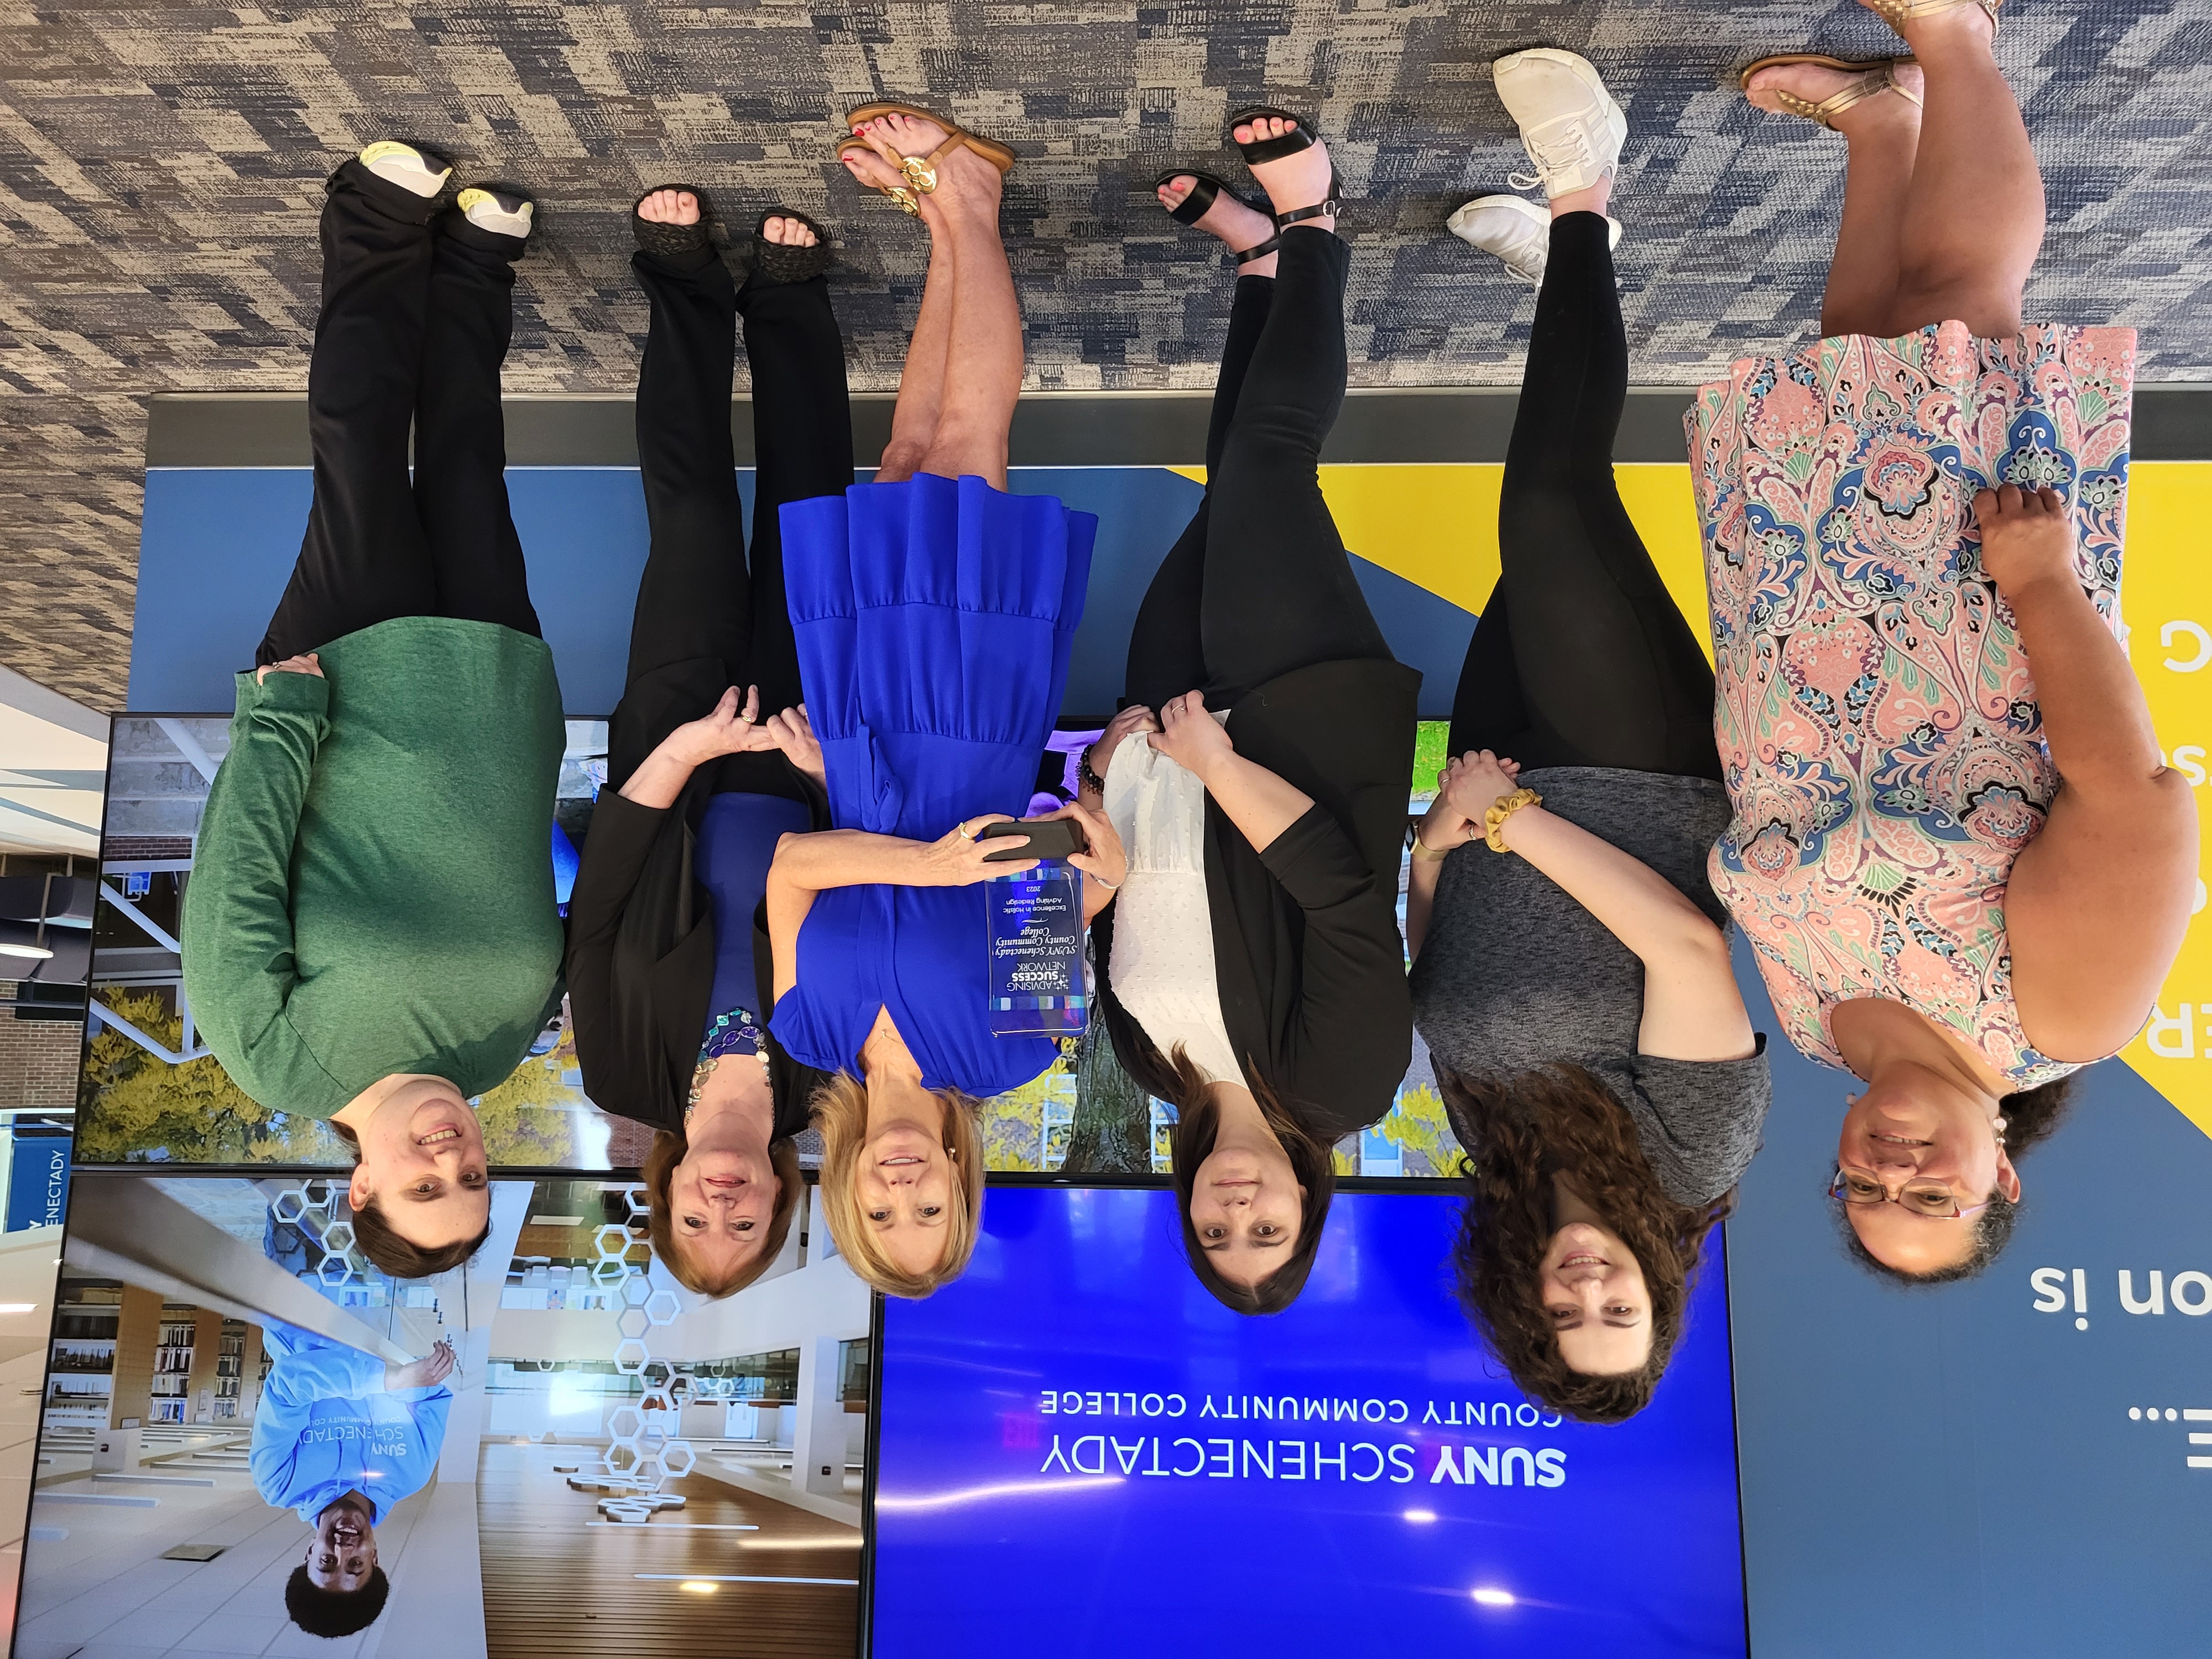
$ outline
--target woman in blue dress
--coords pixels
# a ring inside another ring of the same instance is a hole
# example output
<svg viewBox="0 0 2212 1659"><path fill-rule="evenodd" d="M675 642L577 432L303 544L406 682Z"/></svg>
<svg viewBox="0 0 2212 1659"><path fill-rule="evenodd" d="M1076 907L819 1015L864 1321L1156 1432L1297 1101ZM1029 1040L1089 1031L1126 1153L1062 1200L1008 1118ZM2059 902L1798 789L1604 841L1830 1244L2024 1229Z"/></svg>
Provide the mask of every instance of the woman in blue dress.
<svg viewBox="0 0 2212 1659"><path fill-rule="evenodd" d="M983 1180L974 1101L1027 1083L1054 1061L1051 1038L994 1036L988 1007L984 878L1030 867L1022 861L988 864L975 833L994 819L1019 818L1031 797L1039 752L1058 712L1086 586L1096 520L1050 497L1006 495L1008 428L1022 379L1022 325L997 222L1001 180L1012 154L919 109L878 105L855 111L841 157L851 172L920 216L932 236L928 274L887 447L874 482L782 508L788 594L807 708L822 750L833 829L781 838L768 877L766 914L774 962L773 1037L798 1061L833 1075L814 1098L824 1147L820 1193L832 1237L856 1273L888 1294L921 1297L962 1272L973 1249ZM1082 855L1094 908L1119 872Z"/></svg>

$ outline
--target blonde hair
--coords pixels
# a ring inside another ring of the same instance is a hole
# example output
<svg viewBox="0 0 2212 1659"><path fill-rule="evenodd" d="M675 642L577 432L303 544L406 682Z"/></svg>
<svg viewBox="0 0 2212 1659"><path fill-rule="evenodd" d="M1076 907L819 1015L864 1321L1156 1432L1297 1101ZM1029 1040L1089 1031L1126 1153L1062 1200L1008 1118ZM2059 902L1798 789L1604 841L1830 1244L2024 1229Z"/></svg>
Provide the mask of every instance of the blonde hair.
<svg viewBox="0 0 2212 1659"><path fill-rule="evenodd" d="M867 1096L864 1083L842 1072L828 1078L813 1094L810 1110L824 1143L818 1190L823 1218L839 1251L859 1278L887 1295L917 1300L958 1278L969 1265L978 1235L984 1178L982 1143L975 1116L978 1101L955 1090L932 1091L943 1108L942 1143L952 1165L958 1199L948 1210L944 1254L937 1267L915 1275L896 1266L881 1252L859 1195L857 1171L866 1139Z"/></svg>
<svg viewBox="0 0 2212 1659"><path fill-rule="evenodd" d="M648 1237L653 1252L678 1282L696 1293L716 1300L731 1295L755 1282L781 1254L792 1224L804 1179L794 1142L787 1137L772 1140L769 1153L779 1182L779 1191L761 1247L720 1279L703 1273L679 1252L685 1237L673 1228L670 1188L674 1171L688 1154L688 1141L681 1131L657 1130L641 1173L649 1194Z"/></svg>

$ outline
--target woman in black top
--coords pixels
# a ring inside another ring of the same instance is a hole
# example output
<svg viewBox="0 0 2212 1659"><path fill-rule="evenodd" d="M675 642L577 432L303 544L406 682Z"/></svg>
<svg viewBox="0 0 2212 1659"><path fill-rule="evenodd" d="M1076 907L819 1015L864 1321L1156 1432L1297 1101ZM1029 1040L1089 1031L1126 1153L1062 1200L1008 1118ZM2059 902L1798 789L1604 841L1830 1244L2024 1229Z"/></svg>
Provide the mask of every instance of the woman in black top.
<svg viewBox="0 0 2212 1659"><path fill-rule="evenodd" d="M1208 439L1208 495L1145 597L1130 643L1125 713L1086 757L1088 820L1102 830L1131 787L1124 770L1153 767L1133 734L1205 785L1183 844L1202 848L1203 902L1192 901L1198 955L1212 942L1212 983L1186 984L1218 1059L1209 1072L1180 1038L1157 1042L1126 1002L1128 945L1115 930L1146 915L1132 886L1094 920L1101 1010L1123 1065L1145 1088L1179 1107L1173 1159L1193 1269L1218 1298L1242 1312L1274 1312L1297 1297L1318 1247L1333 1188L1332 1143L1388 1113L1410 1057L1411 1022L1395 906L1419 676L1394 661L1359 589L1318 483L1316 457L1344 398L1346 367L1342 307L1349 248L1334 234L1334 175L1325 149L1288 118L1255 112L1233 135L1280 211L1275 221L1189 173L1163 182L1162 202L1241 251L1261 250L1240 275ZM1152 879L1145 848L1134 845L1130 884Z"/></svg>
<svg viewBox="0 0 2212 1659"><path fill-rule="evenodd" d="M594 811L570 906L567 971L585 1091L602 1109L655 1126L646 1170L653 1247L679 1281L706 1296L726 1296L752 1281L781 1251L802 1188L795 1147L818 1075L797 1066L766 1035L770 976L757 911L778 836L828 827L820 754L807 725L783 583L779 504L847 489L854 465L842 346L824 279L832 255L817 227L778 210L763 218L742 289L709 240L710 210L699 191L668 186L641 198L633 218L641 247L632 264L652 307L637 401L638 445L652 539L636 605L625 694L611 722L609 780ZM736 320L744 315L759 468L749 574L729 419Z"/></svg>
<svg viewBox="0 0 2212 1659"><path fill-rule="evenodd" d="M1553 195L1548 251L1500 504L1501 580L1481 614L1455 699L1450 766L1415 844L1407 908L1415 1017L1468 1161L1469 1194L1457 1255L1462 1301L1520 1388L1556 1410L1589 1421L1620 1421L1646 1404L1674 1344L1699 1247L1757 1147L1771 1083L1731 969L1725 916L1705 878L1705 857L1729 817L1712 732L1713 674L1639 540L1614 487L1610 450L1626 396L1628 361L1609 247L1610 167Z"/></svg>

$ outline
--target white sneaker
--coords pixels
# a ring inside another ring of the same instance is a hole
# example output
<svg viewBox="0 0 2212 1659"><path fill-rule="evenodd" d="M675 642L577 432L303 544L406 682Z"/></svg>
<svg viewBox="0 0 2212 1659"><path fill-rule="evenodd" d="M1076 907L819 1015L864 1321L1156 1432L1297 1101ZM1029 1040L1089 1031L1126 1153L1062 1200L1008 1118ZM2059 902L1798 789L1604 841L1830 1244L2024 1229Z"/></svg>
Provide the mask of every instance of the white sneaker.
<svg viewBox="0 0 2212 1659"><path fill-rule="evenodd" d="M378 177L428 199L441 193L452 173L450 167L436 166L422 152L407 144L393 141L380 141L360 151L359 160L367 169Z"/></svg>
<svg viewBox="0 0 2212 1659"><path fill-rule="evenodd" d="M1456 210L1447 221L1447 228L1470 245L1498 256L1511 276L1540 289L1547 263L1551 216L1546 210L1520 197L1494 194L1470 201ZM1620 221L1608 217L1610 247L1618 247L1625 229Z"/></svg>
<svg viewBox="0 0 2212 1659"><path fill-rule="evenodd" d="M485 231L525 240L531 233L534 211L533 205L527 198L474 187L461 191L455 203L469 222Z"/></svg>
<svg viewBox="0 0 2212 1659"><path fill-rule="evenodd" d="M1626 116L1607 92L1595 67L1575 53L1540 47L1511 54L1494 61L1493 76L1500 99L1518 125L1523 145L1536 171L1534 179L1516 175L1510 182L1525 188L1541 183L1549 198L1593 187L1615 174L1626 131Z"/></svg>

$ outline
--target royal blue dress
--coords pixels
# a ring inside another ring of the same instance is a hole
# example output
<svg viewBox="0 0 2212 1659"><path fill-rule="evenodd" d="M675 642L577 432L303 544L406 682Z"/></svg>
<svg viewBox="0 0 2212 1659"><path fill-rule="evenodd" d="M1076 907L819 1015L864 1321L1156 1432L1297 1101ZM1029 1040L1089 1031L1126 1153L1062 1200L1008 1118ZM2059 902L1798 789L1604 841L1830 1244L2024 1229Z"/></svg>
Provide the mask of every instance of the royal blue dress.
<svg viewBox="0 0 2212 1659"><path fill-rule="evenodd" d="M976 477L917 477L897 483L868 483L781 507L788 600L811 721L822 746L834 826L928 842L982 814L1021 817L1033 793L1040 754L1057 717L1085 592L1097 520L1051 496L1006 495ZM1021 1085L1050 1066L1058 1050L1051 1037L997 1037L990 1030L984 885L944 888L861 885L819 892L799 937L796 987L777 1002L769 1029L794 1060L822 1070L859 1074L859 1054L880 1008L888 1010L930 1086L986 1097Z"/></svg>

